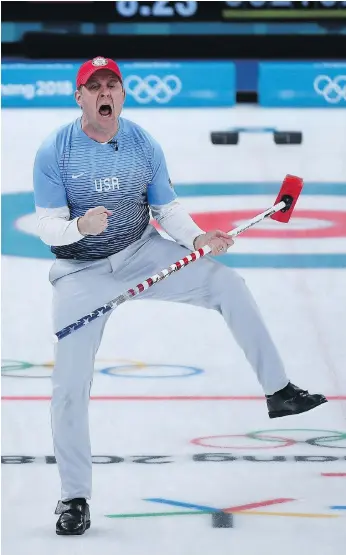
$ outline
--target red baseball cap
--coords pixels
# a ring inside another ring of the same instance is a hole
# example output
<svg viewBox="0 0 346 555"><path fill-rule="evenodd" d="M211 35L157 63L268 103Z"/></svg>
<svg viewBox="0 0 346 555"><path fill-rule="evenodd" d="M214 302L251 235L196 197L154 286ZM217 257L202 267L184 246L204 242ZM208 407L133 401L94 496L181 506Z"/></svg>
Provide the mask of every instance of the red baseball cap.
<svg viewBox="0 0 346 555"><path fill-rule="evenodd" d="M115 73L122 82L122 76L119 67L116 62L111 59L99 56L82 64L78 71L76 81L77 87L78 89L81 85L85 85L89 78L97 71L101 69L108 69Z"/></svg>

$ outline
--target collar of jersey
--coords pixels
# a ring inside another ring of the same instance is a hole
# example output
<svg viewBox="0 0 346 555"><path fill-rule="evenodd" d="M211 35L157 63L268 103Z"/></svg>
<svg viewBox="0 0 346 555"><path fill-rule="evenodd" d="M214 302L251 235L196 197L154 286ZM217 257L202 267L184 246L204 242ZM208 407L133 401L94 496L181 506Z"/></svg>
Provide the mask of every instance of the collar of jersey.
<svg viewBox="0 0 346 555"><path fill-rule="evenodd" d="M118 117L118 129L116 134L110 139L107 142L103 143L96 141L88 136L83 130L81 124L81 117L79 117L76 121L76 125L77 131L80 137L86 142L90 144L90 143L102 145L109 143L111 141L116 138L118 139L121 133L122 133L123 125L122 118Z"/></svg>

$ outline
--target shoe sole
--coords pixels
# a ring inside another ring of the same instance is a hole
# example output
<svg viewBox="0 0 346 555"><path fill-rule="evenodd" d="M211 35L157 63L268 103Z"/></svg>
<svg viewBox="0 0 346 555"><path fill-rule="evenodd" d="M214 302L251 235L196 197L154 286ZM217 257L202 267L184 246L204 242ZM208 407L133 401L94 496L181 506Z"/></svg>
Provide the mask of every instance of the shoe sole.
<svg viewBox="0 0 346 555"><path fill-rule="evenodd" d="M59 535L63 535L67 536L74 535L83 535L85 531L89 529L91 524L91 522L89 519L86 523L86 525L85 529L81 529L80 531L76 532L68 532L64 531L56 530L56 534Z"/></svg>
<svg viewBox="0 0 346 555"><path fill-rule="evenodd" d="M329 401L326 400L328 399L324 399L305 409L303 409L295 412L289 411L279 411L269 412L269 418L274 419L272 418L277 418L281 417L294 415L299 414L310 411L311 410Z"/></svg>

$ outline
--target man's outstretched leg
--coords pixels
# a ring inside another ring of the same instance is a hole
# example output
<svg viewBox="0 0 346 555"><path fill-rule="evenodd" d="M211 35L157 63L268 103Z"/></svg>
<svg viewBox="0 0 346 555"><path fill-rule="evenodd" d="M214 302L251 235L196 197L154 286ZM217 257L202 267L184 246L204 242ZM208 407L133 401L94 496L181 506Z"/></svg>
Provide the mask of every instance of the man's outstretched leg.
<svg viewBox="0 0 346 555"><path fill-rule="evenodd" d="M283 363L265 325L255 302L243 279L234 271L224 266L215 266L215 274L210 283L211 298L215 308L223 315L236 340L244 352L249 362L254 370L266 396L269 417L274 418L302 413L310 410L328 401L322 394L311 394L289 382L285 372Z"/></svg>
<svg viewBox="0 0 346 555"><path fill-rule="evenodd" d="M312 395L290 383L280 356L264 323L256 303L243 278L233 270L210 258L203 258L145 292L142 298L151 298L188 303L216 310L222 315L234 337L252 367L265 394L270 418L296 414L310 410L327 401L323 395ZM145 245L136 263L136 269L140 268L140 275L150 275L162 267L169 266L173 260L179 260L186 255L187 250L176 243L164 239L153 232L151 240ZM155 266L152 259L152 252L155 252Z"/></svg>

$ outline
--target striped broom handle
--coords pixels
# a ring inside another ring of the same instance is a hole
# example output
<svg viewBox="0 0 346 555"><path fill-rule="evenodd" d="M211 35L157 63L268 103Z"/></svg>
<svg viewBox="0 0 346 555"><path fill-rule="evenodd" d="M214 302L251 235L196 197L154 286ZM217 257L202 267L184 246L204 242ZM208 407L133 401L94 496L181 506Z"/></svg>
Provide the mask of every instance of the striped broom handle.
<svg viewBox="0 0 346 555"><path fill-rule="evenodd" d="M90 323L109 312L119 305L143 292L159 282L185 267L189 264L201 258L212 251L208 245L204 247L192 252L187 256L171 265L167 268L143 281L119 296L57 332L53 337L53 341L56 343L67 336ZM282 209L287 205L282 201L258 215L227 233L232 237L235 237L252 226Z"/></svg>

